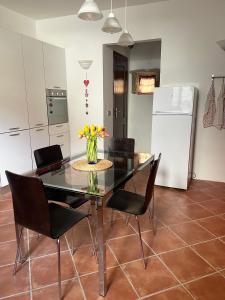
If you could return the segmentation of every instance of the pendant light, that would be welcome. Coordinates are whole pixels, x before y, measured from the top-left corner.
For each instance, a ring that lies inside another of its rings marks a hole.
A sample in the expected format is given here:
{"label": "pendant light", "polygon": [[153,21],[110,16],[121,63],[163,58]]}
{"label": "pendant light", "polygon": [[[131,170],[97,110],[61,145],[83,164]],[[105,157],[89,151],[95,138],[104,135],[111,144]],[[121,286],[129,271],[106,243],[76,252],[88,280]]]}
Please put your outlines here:
{"label": "pendant light", "polygon": [[103,17],[102,13],[99,9],[95,1],[93,0],[85,0],[80,9],[78,12],[78,17],[83,20],[90,21],[96,21],[102,18]]}
{"label": "pendant light", "polygon": [[117,33],[121,31],[122,31],[121,25],[120,24],[118,20],[115,16],[112,10],[112,0],[111,1],[111,9],[109,14],[103,25],[102,30],[104,32],[114,34],[112,33]]}
{"label": "pendant light", "polygon": [[125,26],[123,32],[120,37],[118,43],[121,47],[122,46],[126,47],[134,45],[134,41],[130,33],[128,32],[127,27],[127,0],[125,0]]}

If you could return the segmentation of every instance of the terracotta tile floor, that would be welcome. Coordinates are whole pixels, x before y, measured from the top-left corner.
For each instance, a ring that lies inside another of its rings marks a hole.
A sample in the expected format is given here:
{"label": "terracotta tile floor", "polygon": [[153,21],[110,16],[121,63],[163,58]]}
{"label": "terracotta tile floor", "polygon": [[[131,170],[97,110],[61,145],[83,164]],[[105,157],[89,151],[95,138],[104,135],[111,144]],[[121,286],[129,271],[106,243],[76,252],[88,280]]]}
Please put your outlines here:
{"label": "terracotta tile floor", "polygon": [[[140,248],[135,219],[131,217],[127,226],[124,217],[121,213],[115,213],[113,226],[110,225],[111,212],[105,209],[104,220],[104,229],[107,242],[107,267],[108,293],[105,300],[135,300],[139,299],[154,300],[225,300],[225,183],[220,183],[194,180],[188,191],[155,187],[157,233],[154,235],[147,215],[141,218],[141,228],[147,264],[146,271],[140,258]],[[0,299],[23,300],[33,299],[56,300],[58,293],[57,285],[56,254],[56,247],[53,241],[42,236],[38,239],[36,234],[30,231],[25,233],[26,249],[29,249],[30,258],[18,271],[16,276],[12,276],[16,248],[11,195],[7,190],[0,190]],[[75,228],[74,243],[77,249],[73,257],[69,250],[70,234],[62,238],[61,248],[62,262],[62,292],[65,300],[99,300],[104,298],[98,296],[98,277],[95,257],[91,255],[92,252],[88,227],[84,221]],[[144,194],[145,175],[136,178],[137,192]],[[132,191],[132,187],[128,184],[126,188]]]}

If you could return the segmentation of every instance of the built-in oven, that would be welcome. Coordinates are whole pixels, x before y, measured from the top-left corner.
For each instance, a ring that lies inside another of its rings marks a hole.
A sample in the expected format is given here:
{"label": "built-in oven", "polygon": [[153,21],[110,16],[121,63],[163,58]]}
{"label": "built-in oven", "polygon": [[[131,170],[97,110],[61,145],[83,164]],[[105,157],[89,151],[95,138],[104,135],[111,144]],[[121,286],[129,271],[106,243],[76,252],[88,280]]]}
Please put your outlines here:
{"label": "built-in oven", "polygon": [[48,117],[48,121],[49,125],[53,125],[57,124],[68,123],[68,114],[67,95],[67,91],[65,90],[51,89],[47,89],[46,92],[47,105]]}

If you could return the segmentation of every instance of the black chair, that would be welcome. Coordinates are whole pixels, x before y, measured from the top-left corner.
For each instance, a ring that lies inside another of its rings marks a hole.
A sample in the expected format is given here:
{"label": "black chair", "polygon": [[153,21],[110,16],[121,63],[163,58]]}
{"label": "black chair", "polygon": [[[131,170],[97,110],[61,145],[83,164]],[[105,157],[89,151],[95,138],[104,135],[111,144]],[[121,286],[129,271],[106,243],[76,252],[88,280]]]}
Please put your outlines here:
{"label": "black chair", "polygon": [[[135,216],[138,228],[138,232],[139,236],[142,255],[144,266],[146,269],[146,264],[145,260],[143,247],[141,235],[139,219],[138,216],[143,215],[149,208],[149,220],[152,221],[154,233],[155,235],[154,224],[154,185],[157,172],[159,164],[161,157],[160,153],[158,159],[150,163],[150,173],[147,184],[146,190],[145,197],[135,193],[129,192],[124,190],[120,190],[111,196],[107,203],[107,207],[116,210]],[[152,203],[152,208],[151,206]]]}
{"label": "black chair", "polygon": [[[42,173],[50,171],[45,167],[52,166],[52,169],[60,167],[60,163],[62,163],[63,159],[61,148],[59,145],[53,145],[51,146],[45,147],[34,151],[34,155],[37,167],[37,174]],[[45,193],[46,193],[46,197],[50,200],[57,201],[65,203],[74,209],[78,208],[89,200],[89,198],[81,194],[75,194],[71,192],[65,192],[55,188],[56,189],[52,188],[44,187]]]}
{"label": "black chair", "polygon": [[[19,175],[6,171],[6,174],[12,194],[15,221],[17,237],[17,253],[14,268],[14,274],[16,274],[17,268],[18,258],[21,257],[20,246],[22,231],[24,227],[55,240],[56,240],[58,257],[58,274],[59,296],[61,300],[61,279],[60,256],[60,237],[73,227],[76,224],[86,217],[87,219],[94,252],[95,250],[90,223],[88,214],[80,212],[78,212],[54,203],[49,204],[45,194],[42,181],[38,178],[32,177],[27,177]],[[21,229],[18,234],[18,225]]]}

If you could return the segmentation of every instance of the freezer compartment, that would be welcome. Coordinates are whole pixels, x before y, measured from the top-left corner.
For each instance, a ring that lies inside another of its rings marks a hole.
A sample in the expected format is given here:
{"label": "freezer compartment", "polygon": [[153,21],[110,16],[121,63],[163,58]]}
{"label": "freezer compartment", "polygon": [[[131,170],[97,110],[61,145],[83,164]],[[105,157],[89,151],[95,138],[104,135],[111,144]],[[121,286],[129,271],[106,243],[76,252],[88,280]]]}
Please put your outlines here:
{"label": "freezer compartment", "polygon": [[166,115],[153,115],[152,132],[152,149],[151,153],[158,155],[161,151],[162,156],[156,180],[156,184],[162,186],[184,189],[187,189],[188,181],[189,157],[191,137],[192,120],[192,116],[176,115],[172,116]]}
{"label": "freezer compartment", "polygon": [[187,115],[192,115],[193,111],[195,95],[195,88],[190,86],[185,86],[187,87],[161,87],[156,89],[154,94],[153,105],[153,114],[163,114],[170,115],[168,114],[174,115],[178,114]]}

